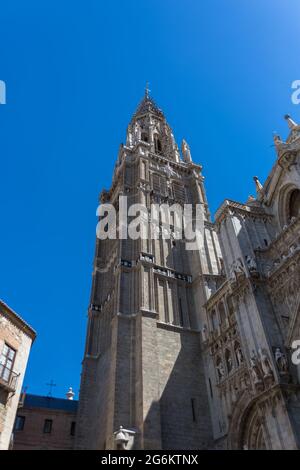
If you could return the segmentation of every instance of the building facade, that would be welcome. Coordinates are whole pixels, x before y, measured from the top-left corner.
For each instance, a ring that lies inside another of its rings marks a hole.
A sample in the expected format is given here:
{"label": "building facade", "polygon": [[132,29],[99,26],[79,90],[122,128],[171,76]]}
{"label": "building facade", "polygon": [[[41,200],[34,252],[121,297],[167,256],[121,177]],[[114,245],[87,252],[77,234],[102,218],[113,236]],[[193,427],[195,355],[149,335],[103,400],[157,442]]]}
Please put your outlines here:
{"label": "building facade", "polygon": [[[291,362],[291,347],[294,340],[299,338],[299,309],[300,145],[300,128],[287,116],[290,132],[286,143],[276,136],[277,160],[264,186],[255,178],[257,194],[244,204],[225,200],[212,223],[206,198],[201,166],[192,161],[190,148],[184,140],[180,153],[172,132],[163,114],[147,92],[128,126],[126,145],[121,145],[111,187],[101,193],[101,204],[111,204],[119,215],[123,210],[124,199],[129,209],[135,203],[147,208],[146,214],[141,210],[140,227],[157,236],[97,239],[85,353],[83,363],[75,447],[92,449],[186,449],[241,448],[294,449],[300,446],[299,370]],[[177,236],[180,226],[175,216],[167,220],[162,211],[156,220],[151,208],[158,204],[184,208],[185,203],[192,206],[192,226],[198,219],[202,222],[194,238],[200,241],[194,249],[187,249],[187,237]],[[117,234],[124,233],[124,226],[116,218]],[[129,211],[125,222],[131,224],[134,214]]]}
{"label": "building facade", "polygon": [[286,116],[290,132],[287,140],[283,142],[279,136],[275,136],[276,160],[269,176],[263,186],[254,176],[257,194],[244,204],[226,200],[217,212],[215,226],[222,251],[225,280],[221,287],[211,294],[205,305],[205,315],[202,336],[202,349],[206,364],[206,374],[212,380],[214,395],[211,401],[211,411],[215,437],[229,449],[296,449],[300,447],[300,382],[299,365],[292,363],[293,342],[300,339],[300,266],[299,262],[300,248],[300,128],[290,117]]}
{"label": "building facade", "polygon": [[32,344],[36,336],[34,330],[18,315],[1,300],[0,300],[0,450],[4,450],[10,448],[14,422],[17,411],[28,358]]}
{"label": "building facade", "polygon": [[17,414],[14,429],[14,437],[13,450],[72,450],[74,446],[76,427],[77,401],[69,398],[67,399],[26,394]]}

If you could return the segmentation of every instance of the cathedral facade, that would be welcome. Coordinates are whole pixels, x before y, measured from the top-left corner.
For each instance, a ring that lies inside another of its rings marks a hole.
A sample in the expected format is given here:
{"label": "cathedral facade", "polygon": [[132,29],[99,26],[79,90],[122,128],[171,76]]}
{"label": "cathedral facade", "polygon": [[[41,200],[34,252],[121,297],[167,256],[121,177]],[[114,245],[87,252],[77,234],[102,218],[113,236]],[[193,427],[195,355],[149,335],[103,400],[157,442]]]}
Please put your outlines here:
{"label": "cathedral facade", "polygon": [[[118,214],[121,210],[119,197],[126,197],[128,207],[138,204],[148,209],[142,223],[151,228],[154,222],[151,207],[157,205],[200,208],[191,218],[201,218],[201,242],[197,249],[187,249],[186,238],[177,236],[178,227],[175,218],[168,221],[161,215],[155,225],[156,237],[115,237],[96,240],[96,246],[85,352],[83,362],[75,447],[79,449],[295,449],[300,448],[300,369],[291,360],[293,342],[300,338],[300,127],[287,116],[290,134],[286,142],[275,136],[277,158],[264,186],[255,178],[257,194],[244,204],[227,199],[217,212],[214,223],[209,212],[201,166],[193,162],[188,144],[184,140],[180,151],[164,115],[147,92],[128,126],[126,144],[120,147],[111,187],[100,194],[101,203],[113,206]],[[117,223],[116,231],[119,235],[123,228]],[[132,220],[129,209],[128,222]]]}

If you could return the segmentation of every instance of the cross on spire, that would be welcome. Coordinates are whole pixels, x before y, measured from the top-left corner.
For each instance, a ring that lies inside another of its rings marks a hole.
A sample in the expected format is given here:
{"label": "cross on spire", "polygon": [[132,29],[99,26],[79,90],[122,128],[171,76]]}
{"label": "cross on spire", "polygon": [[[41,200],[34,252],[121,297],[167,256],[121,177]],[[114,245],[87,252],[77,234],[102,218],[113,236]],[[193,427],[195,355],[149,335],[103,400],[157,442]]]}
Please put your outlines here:
{"label": "cross on spire", "polygon": [[56,385],[53,380],[52,378],[49,384],[48,382],[46,385],[49,386],[49,391],[47,396],[50,397],[52,397],[52,388],[56,386]]}

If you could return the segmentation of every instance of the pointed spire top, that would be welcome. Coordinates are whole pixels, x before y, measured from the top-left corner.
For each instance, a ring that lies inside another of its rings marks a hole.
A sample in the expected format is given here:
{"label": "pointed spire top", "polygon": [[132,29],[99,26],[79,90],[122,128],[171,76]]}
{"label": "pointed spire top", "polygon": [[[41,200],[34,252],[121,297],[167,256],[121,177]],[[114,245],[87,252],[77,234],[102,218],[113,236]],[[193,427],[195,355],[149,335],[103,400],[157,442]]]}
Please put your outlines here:
{"label": "pointed spire top", "polygon": [[257,193],[260,194],[262,194],[264,190],[263,187],[263,186],[259,180],[260,179],[256,176],[254,176],[253,179],[255,183]]}
{"label": "pointed spire top", "polygon": [[286,114],[284,117],[288,124],[288,127],[292,130],[296,128],[297,127],[298,127],[297,123],[294,121],[293,120],[289,114]]}
{"label": "pointed spire top", "polygon": [[160,110],[150,95],[149,82],[146,83],[144,98],[143,96],[143,98],[138,107],[133,117],[134,119],[138,116],[143,114],[152,113],[160,117],[160,118],[164,118],[163,112]]}
{"label": "pointed spire top", "polygon": [[145,98],[148,100],[150,97],[150,92],[151,90],[149,88],[149,83],[147,80],[145,90]]}

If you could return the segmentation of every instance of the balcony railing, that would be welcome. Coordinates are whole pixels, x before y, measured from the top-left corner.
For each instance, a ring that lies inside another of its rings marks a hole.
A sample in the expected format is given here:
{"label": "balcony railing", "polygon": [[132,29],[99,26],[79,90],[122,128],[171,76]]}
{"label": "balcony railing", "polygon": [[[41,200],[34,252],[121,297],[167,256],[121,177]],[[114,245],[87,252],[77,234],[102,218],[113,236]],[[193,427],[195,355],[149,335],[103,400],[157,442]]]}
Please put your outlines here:
{"label": "balcony railing", "polygon": [[5,367],[1,366],[0,367],[0,387],[5,389],[6,391],[11,392],[15,392],[17,385],[18,378],[20,374],[18,374],[15,372]]}

